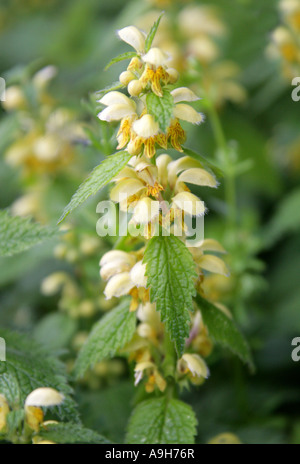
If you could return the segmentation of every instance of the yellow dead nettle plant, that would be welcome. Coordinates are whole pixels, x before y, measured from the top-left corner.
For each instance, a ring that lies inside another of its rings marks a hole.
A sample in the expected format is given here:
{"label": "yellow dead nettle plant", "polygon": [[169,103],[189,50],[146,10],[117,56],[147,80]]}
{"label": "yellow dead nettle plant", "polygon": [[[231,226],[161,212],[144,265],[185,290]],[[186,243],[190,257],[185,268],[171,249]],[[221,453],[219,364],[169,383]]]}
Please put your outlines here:
{"label": "yellow dead nettle plant", "polygon": [[[182,225],[183,233],[181,240],[185,243],[187,228],[185,222],[186,216],[193,217],[202,216],[206,213],[204,203],[189,190],[191,186],[216,188],[218,184],[214,174],[206,169],[201,162],[194,158],[184,155],[174,161],[168,153],[156,154],[159,147],[166,149],[170,146],[179,152],[183,151],[182,144],[187,137],[181,125],[181,120],[194,124],[200,124],[205,118],[190,105],[200,99],[193,91],[185,87],[176,87],[175,83],[178,77],[178,72],[168,66],[169,56],[157,47],[151,48],[146,52],[146,35],[136,27],[131,26],[123,29],[118,32],[120,38],[136,50],[137,56],[132,58],[127,70],[121,73],[120,81],[127,89],[129,96],[117,91],[108,92],[98,101],[106,107],[97,116],[102,120],[109,122],[120,121],[120,127],[117,135],[118,149],[127,150],[132,156],[127,166],[113,178],[110,193],[111,200],[118,203],[121,211],[131,212],[130,224],[139,227],[142,232],[137,242],[142,242],[134,251],[114,250],[108,252],[100,259],[100,276],[106,283],[104,293],[107,299],[118,298],[127,295],[131,296],[130,312],[136,311],[139,323],[132,341],[125,346],[123,351],[129,354],[129,360],[135,361],[135,386],[143,380],[146,391],[150,393],[157,389],[162,392],[168,387],[161,366],[151,347],[161,351],[165,330],[155,304],[151,303],[144,260],[145,246],[154,233],[153,223],[164,229],[174,232],[176,221]],[[203,383],[210,373],[203,358],[211,354],[212,344],[199,312],[193,315],[190,336],[186,343],[187,352],[178,360],[176,374],[179,383],[185,384],[189,381],[196,385]],[[223,260],[214,254],[225,254],[223,247],[216,240],[206,239],[190,249],[198,276],[195,284],[199,292],[203,293],[202,284],[207,272],[228,276],[228,270]],[[153,111],[152,104],[157,98],[161,105],[166,105],[165,112],[166,123]]]}

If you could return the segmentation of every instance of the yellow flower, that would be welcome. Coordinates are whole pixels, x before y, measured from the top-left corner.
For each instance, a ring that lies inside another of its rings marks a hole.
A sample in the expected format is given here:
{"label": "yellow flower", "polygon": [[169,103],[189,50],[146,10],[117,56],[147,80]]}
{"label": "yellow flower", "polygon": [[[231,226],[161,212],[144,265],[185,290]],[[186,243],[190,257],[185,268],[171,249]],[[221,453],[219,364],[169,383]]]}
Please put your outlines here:
{"label": "yellow flower", "polygon": [[25,401],[25,407],[30,406],[53,406],[61,404],[64,400],[64,395],[52,388],[44,387],[43,388],[39,388],[31,392],[27,397]]}
{"label": "yellow flower", "polygon": [[120,92],[114,91],[108,93],[98,101],[108,107],[102,111],[98,115],[99,119],[110,122],[111,121],[117,121],[127,117],[136,115],[136,105],[134,101],[125,95]]}
{"label": "yellow flower", "polygon": [[221,445],[230,444],[242,444],[242,443],[239,438],[235,435],[231,433],[224,433],[216,436],[209,441],[208,444],[223,444]]}
{"label": "yellow flower", "polygon": [[145,48],[145,44],[146,34],[144,33],[136,27],[134,26],[128,26],[118,31],[118,36],[119,34],[120,39],[132,46],[138,53],[143,53]]}
{"label": "yellow flower", "polygon": [[165,391],[167,384],[154,363],[149,361],[147,362],[142,362],[136,365],[135,370],[135,386],[137,386],[142,379],[145,374],[148,378],[145,388],[148,394],[149,393],[153,392],[156,385],[161,392]]}
{"label": "yellow flower", "polygon": [[209,377],[209,370],[204,360],[199,355],[195,354],[191,354],[186,353],[182,357],[177,364],[177,369],[180,374],[184,375],[188,374],[190,380],[197,385],[200,385],[203,381]]}
{"label": "yellow flower", "polygon": [[5,431],[6,423],[6,418],[10,410],[9,407],[8,403],[6,399],[3,395],[0,394],[0,433],[3,433],[4,429]]}

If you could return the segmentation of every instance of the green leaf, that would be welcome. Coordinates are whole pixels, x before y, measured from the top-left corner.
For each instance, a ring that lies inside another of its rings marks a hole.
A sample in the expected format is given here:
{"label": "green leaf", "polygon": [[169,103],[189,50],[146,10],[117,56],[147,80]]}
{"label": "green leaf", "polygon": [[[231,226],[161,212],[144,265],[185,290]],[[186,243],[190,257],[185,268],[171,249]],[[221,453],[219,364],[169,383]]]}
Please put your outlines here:
{"label": "green leaf", "polygon": [[146,100],[147,107],[148,113],[152,115],[158,123],[161,130],[165,133],[170,125],[171,120],[173,115],[174,101],[172,96],[169,91],[164,90],[162,98],[153,93],[148,94]]}
{"label": "green leaf", "polygon": [[247,363],[252,371],[254,370],[254,366],[251,353],[248,344],[246,340],[237,327],[233,320],[232,320],[213,304],[208,301],[198,294],[196,300],[202,315],[204,323],[207,327],[210,335],[216,342],[228,348],[233,353],[239,357],[243,362]]}
{"label": "green leaf", "polygon": [[52,441],[58,444],[108,444],[110,443],[106,438],[91,430],[84,427],[79,424],[73,423],[60,423],[56,424],[50,424],[43,428],[41,428],[37,435],[42,438],[46,440]]}
{"label": "green leaf", "polygon": [[222,178],[224,177],[223,171],[219,168],[213,163],[211,162],[205,157],[188,148],[184,147],[182,147],[185,154],[195,159],[201,163],[204,169],[205,168],[211,170],[217,177]]}
{"label": "green leaf", "polygon": [[19,217],[20,216],[11,216],[7,210],[0,210],[0,256],[11,256],[22,252],[42,242],[53,238],[59,235],[59,231],[54,228],[47,228],[31,221],[31,219]]}
{"label": "green leaf", "polygon": [[139,404],[133,412],[129,422],[126,440],[126,444],[194,444],[194,437],[196,433],[197,420],[191,407],[181,401],[162,397],[163,398],[149,399]]}
{"label": "green leaf", "polygon": [[120,348],[130,341],[134,333],[136,326],[136,317],[135,313],[129,311],[129,301],[126,299],[96,323],[87,340],[81,350],[75,365],[75,373],[77,377],[82,376],[86,370],[102,360],[113,357]]}
{"label": "green leaf", "polygon": [[300,229],[300,189],[298,188],[290,193],[283,199],[278,208],[275,214],[268,225],[266,227],[264,233],[264,238],[265,246],[269,247],[273,245],[285,235],[298,232]]}
{"label": "green leaf", "polygon": [[98,166],[94,169],[90,175],[81,185],[77,191],[73,196],[70,202],[65,209],[59,221],[59,224],[76,208],[84,202],[91,196],[95,194],[120,172],[132,156],[127,151],[121,151],[112,155],[107,158]]}
{"label": "green leaf", "polygon": [[78,421],[78,416],[77,407],[74,401],[71,397],[72,389],[68,384],[64,366],[56,357],[49,355],[49,350],[23,335],[0,328],[0,336],[6,341],[6,354],[5,371],[0,376],[0,391],[6,398],[9,404],[12,409],[23,409],[25,400],[29,393],[40,387],[51,387],[63,393],[65,397],[64,403],[54,409],[62,420],[69,420]]}
{"label": "green leaf", "polygon": [[122,54],[121,54],[116,57],[109,62],[105,68],[105,70],[109,69],[112,65],[121,61],[128,60],[126,59],[131,59],[137,56],[137,53],[135,52],[127,52]]}
{"label": "green leaf", "polygon": [[178,355],[181,356],[185,344],[185,340],[189,335],[189,328],[190,318],[189,311],[193,311],[193,305],[192,298],[195,294],[194,279],[196,278],[195,265],[191,254],[183,242],[177,237],[171,235],[166,237],[160,236],[155,236],[148,242],[145,253],[144,262],[146,265],[146,273],[150,290],[151,301],[156,302],[156,309],[161,312],[162,321],[165,322],[171,337],[175,344]]}
{"label": "green leaf", "polygon": [[157,20],[153,25],[146,39],[145,46],[145,52],[147,53],[150,49],[151,47],[157,32],[159,26],[164,13],[162,13]]}

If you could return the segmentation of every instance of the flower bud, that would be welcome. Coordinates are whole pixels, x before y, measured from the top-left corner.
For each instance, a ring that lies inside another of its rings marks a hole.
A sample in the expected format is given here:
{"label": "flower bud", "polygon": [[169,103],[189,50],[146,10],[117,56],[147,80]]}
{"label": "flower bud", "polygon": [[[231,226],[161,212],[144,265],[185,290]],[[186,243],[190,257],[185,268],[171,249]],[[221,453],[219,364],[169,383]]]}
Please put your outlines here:
{"label": "flower bud", "polygon": [[121,73],[119,77],[119,80],[122,85],[127,86],[135,77],[133,73],[129,71],[125,71]]}
{"label": "flower bud", "polygon": [[138,97],[142,91],[143,89],[143,87],[140,81],[138,80],[132,80],[128,85],[128,92],[131,96],[136,97]]}

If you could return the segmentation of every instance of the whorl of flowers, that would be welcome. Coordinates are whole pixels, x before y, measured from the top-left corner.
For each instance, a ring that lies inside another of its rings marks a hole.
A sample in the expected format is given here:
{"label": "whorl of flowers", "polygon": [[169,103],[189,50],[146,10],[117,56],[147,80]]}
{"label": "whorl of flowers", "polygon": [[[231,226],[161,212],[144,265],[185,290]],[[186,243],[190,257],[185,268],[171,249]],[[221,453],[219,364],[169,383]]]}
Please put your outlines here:
{"label": "whorl of flowers", "polygon": [[188,88],[175,88],[169,92],[174,104],[172,117],[166,130],[162,131],[153,114],[150,114],[147,105],[147,96],[152,93],[159,97],[164,97],[164,91],[170,89],[170,85],[174,86],[178,79],[178,72],[174,69],[168,67],[169,56],[157,47],[151,48],[146,54],[145,49],[146,35],[134,25],[123,29],[118,32],[119,37],[134,48],[138,55],[132,59],[127,69],[120,76],[120,83],[127,87],[130,98],[120,92],[114,91],[107,93],[99,102],[107,107],[97,116],[103,121],[121,121],[118,137],[118,149],[126,148],[131,155],[139,155],[143,153],[147,158],[151,158],[155,155],[157,146],[167,149],[169,144],[178,151],[182,151],[181,145],[185,142],[186,135],[179,121],[183,120],[195,124],[200,124],[204,119],[202,114],[197,112],[194,108],[187,103],[197,101],[198,97]]}
{"label": "whorl of flowers", "polygon": [[[154,303],[150,302],[144,259],[145,242],[152,237],[151,223],[156,219],[162,229],[168,221],[174,228],[174,221],[179,218],[185,231],[184,217],[186,213],[189,217],[205,215],[205,207],[202,201],[188,189],[187,184],[216,188],[217,184],[215,176],[204,168],[200,161],[189,156],[183,156],[175,160],[165,153],[157,155],[156,151],[160,148],[166,149],[170,147],[180,152],[184,151],[182,145],[186,138],[185,132],[181,125],[181,120],[199,125],[204,119],[203,115],[195,110],[190,104],[199,98],[188,88],[175,86],[179,76],[176,70],[168,67],[169,57],[157,47],[151,48],[146,52],[146,35],[134,25],[123,29],[118,32],[119,37],[135,49],[138,55],[132,58],[127,70],[121,73],[119,80],[127,89],[129,96],[117,91],[112,91],[105,94],[100,101],[105,107],[98,116],[103,121],[120,121],[120,127],[117,135],[118,149],[127,150],[132,157],[128,164],[113,180],[114,184],[110,193],[111,199],[120,205],[120,210],[133,212],[130,222],[144,229],[140,248],[131,252],[115,249],[105,254],[100,260],[101,278],[107,282],[104,293],[107,299],[131,295],[130,311],[136,311],[140,322],[133,340],[126,348],[131,360],[136,360],[135,377],[137,385],[144,376],[148,378],[145,389],[151,393],[155,387],[162,391],[166,388],[166,382],[161,373],[159,365],[151,353],[150,345],[160,346],[164,329]],[[200,384],[209,374],[207,366],[201,356],[206,356],[211,352],[212,346],[199,311],[192,318],[190,338],[186,343],[187,352],[179,360],[177,366],[178,379],[190,379],[193,383]],[[195,283],[200,293],[205,271],[228,276],[228,271],[224,262],[214,254],[226,252],[217,241],[208,239],[190,248],[199,277]],[[161,105],[167,105],[168,111],[172,110],[169,123],[162,127],[158,115],[154,114],[148,106],[152,96],[159,99]],[[169,208],[163,206],[167,200]],[[181,240],[186,241],[185,233]]]}

